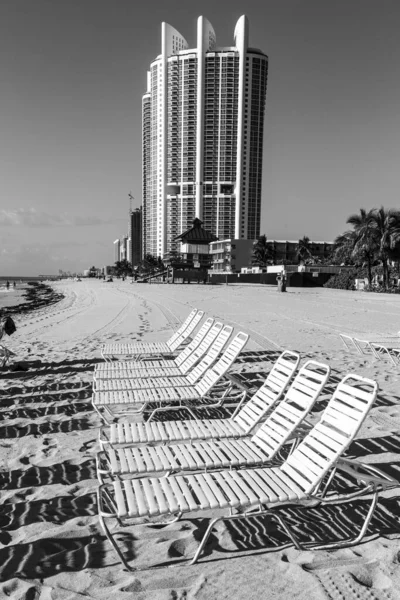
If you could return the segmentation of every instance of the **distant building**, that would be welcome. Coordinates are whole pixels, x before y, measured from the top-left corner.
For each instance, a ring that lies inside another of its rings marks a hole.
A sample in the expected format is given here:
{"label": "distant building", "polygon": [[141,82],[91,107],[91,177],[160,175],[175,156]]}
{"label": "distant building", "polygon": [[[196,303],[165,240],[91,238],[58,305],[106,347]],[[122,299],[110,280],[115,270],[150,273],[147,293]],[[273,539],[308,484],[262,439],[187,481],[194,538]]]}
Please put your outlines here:
{"label": "distant building", "polygon": [[[298,261],[297,256],[297,248],[300,240],[268,240],[267,244],[271,249],[273,256],[273,261],[278,264],[282,263],[284,261],[289,264],[297,264]],[[332,252],[334,246],[334,242],[318,241],[310,241],[308,246],[313,257],[317,259],[323,259],[328,257]]]}
{"label": "distant building", "polygon": [[142,99],[143,211],[143,251],[159,257],[177,249],[177,236],[189,227],[194,218],[199,218],[210,233],[220,238],[256,239],[260,230],[264,121],[268,68],[268,58],[261,50],[250,47],[248,18],[242,15],[236,25],[231,46],[217,46],[215,31],[207,19],[199,17],[197,25],[197,46],[192,48],[178,31],[166,23],[162,23],[161,52],[150,65],[147,80],[147,90]]}
{"label": "distant building", "polygon": [[116,262],[120,261],[120,240],[118,239],[116,239],[113,244],[114,244],[114,262]]}
{"label": "distant building", "polygon": [[129,220],[129,244],[130,256],[129,260],[133,267],[138,266],[141,261],[143,257],[142,248],[142,207],[130,211]]}
{"label": "distant building", "polygon": [[128,248],[129,248],[128,241],[128,235],[124,236],[120,239],[120,261],[127,260],[129,260],[128,255],[129,257],[129,253]]}
{"label": "distant building", "polygon": [[252,255],[254,240],[240,239],[224,239],[226,240],[210,242],[209,248],[210,246],[211,267],[212,271],[235,272],[240,272],[242,268],[250,266],[252,262]]}

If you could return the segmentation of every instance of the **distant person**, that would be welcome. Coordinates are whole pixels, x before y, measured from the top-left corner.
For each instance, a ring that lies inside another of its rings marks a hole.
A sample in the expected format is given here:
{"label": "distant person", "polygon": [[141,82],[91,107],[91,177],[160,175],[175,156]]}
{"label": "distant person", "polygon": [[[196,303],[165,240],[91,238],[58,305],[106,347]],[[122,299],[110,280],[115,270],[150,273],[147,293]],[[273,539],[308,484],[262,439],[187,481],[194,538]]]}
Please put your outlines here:
{"label": "distant person", "polygon": [[10,286],[10,282],[8,280],[6,283],[6,287],[8,290]]}
{"label": "distant person", "polygon": [[13,285],[14,289],[16,287],[16,283],[14,280]]}

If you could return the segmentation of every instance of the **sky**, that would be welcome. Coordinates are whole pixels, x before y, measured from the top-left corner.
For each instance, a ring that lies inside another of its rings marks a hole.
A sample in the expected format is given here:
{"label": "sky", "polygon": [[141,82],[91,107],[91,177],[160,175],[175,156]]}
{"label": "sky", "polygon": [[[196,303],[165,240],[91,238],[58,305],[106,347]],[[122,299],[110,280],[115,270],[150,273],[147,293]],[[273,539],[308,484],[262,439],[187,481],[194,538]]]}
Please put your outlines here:
{"label": "sky", "polygon": [[191,48],[195,46],[197,17],[201,14],[211,22],[216,32],[218,45],[233,45],[233,33],[237,18],[246,13],[250,26],[250,46],[260,48],[270,57],[265,124],[261,230],[270,239],[298,239],[305,235],[315,240],[332,240],[346,229],[346,217],[362,208],[399,208],[400,172],[400,4],[399,0],[202,0],[154,0],[145,3],[132,0],[0,0],[0,275],[32,275],[58,273],[59,269],[74,271],[113,263],[113,241],[128,232],[129,192],[134,196],[133,208],[141,205],[141,99],[146,87],[146,73],[152,60],[160,53],[162,20],[172,24],[187,40]]}

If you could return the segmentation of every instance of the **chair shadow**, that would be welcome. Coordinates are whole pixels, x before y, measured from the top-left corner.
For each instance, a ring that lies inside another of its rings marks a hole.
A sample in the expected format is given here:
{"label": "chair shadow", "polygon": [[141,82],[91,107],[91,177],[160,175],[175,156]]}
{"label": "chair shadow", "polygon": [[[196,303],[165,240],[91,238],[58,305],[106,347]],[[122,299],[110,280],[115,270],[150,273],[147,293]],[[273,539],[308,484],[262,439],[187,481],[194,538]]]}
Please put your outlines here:
{"label": "chair shadow", "polygon": [[61,394],[65,392],[71,392],[75,391],[78,393],[87,390],[91,391],[92,383],[91,381],[86,381],[82,382],[59,382],[51,383],[45,382],[42,384],[34,386],[29,385],[25,386],[11,386],[0,392],[0,398],[12,398],[20,396],[37,398],[36,394],[43,394],[45,395],[54,393],[57,394]]}
{"label": "chair shadow", "polygon": [[64,392],[59,394],[45,395],[39,395],[35,396],[33,395],[17,396],[9,398],[0,398],[0,408],[4,408],[38,404],[58,402],[61,403],[67,401],[90,400],[92,395],[92,390],[85,389],[78,391]]}
{"label": "chair shadow", "polygon": [[33,523],[46,522],[50,522],[56,524],[61,524],[71,519],[78,517],[96,516],[98,514],[97,507],[97,499],[95,493],[89,493],[82,496],[75,497],[71,496],[62,496],[51,498],[44,500],[35,500],[27,502],[19,502],[15,503],[7,502],[3,503],[1,507],[0,520],[0,529],[3,533],[9,531],[15,530]]}
{"label": "chair shadow", "polygon": [[[43,579],[64,572],[75,572],[90,568],[95,569],[115,564],[114,554],[110,555],[109,545],[105,537],[97,533],[90,536],[71,538],[45,538],[34,542],[18,544],[0,549],[0,581],[6,581],[17,576],[28,579]],[[119,533],[119,544],[126,546],[124,553],[128,561],[135,559],[133,551],[129,542],[125,545],[124,541],[127,536]]]}
{"label": "chair shadow", "polygon": [[66,461],[48,466],[32,466],[26,469],[18,469],[0,472],[0,489],[7,490],[58,484],[69,485],[79,482],[83,480],[92,479],[96,480],[96,464],[94,459],[89,459],[84,462],[79,464],[74,464],[70,461]]}
{"label": "chair shadow", "polygon": [[24,370],[14,370],[17,365],[10,365],[5,368],[0,369],[0,378],[8,378],[10,379],[23,377],[25,379],[33,378],[37,376],[58,374],[72,372],[79,372],[92,371],[95,365],[105,361],[101,358],[96,358],[92,359],[64,360],[60,362],[43,362],[39,360],[27,361],[18,361],[23,364]]}
{"label": "chair shadow", "polygon": [[8,421],[19,418],[31,419],[31,420],[44,417],[45,416],[64,415],[70,417],[79,413],[92,410],[92,405],[88,402],[74,402],[69,404],[34,408],[18,408],[14,410],[6,410],[0,412],[0,422],[6,420]]}
{"label": "chair shadow", "polygon": [[[205,419],[221,419],[230,418],[235,409],[236,408],[231,407],[209,408],[202,406],[200,411],[195,409],[196,418]],[[195,418],[186,410],[179,410],[163,411],[157,413],[152,420],[160,422],[182,420],[189,420]],[[155,404],[153,408],[156,408]]]}
{"label": "chair shadow", "polygon": [[353,441],[348,450],[346,455],[356,458],[373,454],[390,453],[395,453],[400,454],[400,434],[394,434],[385,436],[372,438],[363,438]]}
{"label": "chair shadow", "polygon": [[263,361],[275,362],[280,355],[282,351],[266,350],[262,350],[258,351],[247,351],[241,352],[235,362],[241,364],[252,363],[265,362]]}
{"label": "chair shadow", "polygon": [[84,417],[79,419],[73,418],[55,422],[47,422],[38,424],[34,423],[25,426],[15,425],[7,425],[0,428],[0,438],[5,440],[10,439],[21,438],[28,435],[32,435],[36,437],[56,433],[69,433],[75,431],[82,431],[95,428],[91,421],[90,417]]}
{"label": "chair shadow", "polygon": [[[367,514],[370,504],[369,500],[360,500],[338,506],[328,505],[311,508],[292,507],[281,509],[279,513],[292,530],[301,543],[311,542],[321,544],[341,541],[356,536]],[[293,545],[280,524],[269,515],[250,517],[249,519],[225,521],[229,541],[228,548],[224,548],[220,543],[213,540],[213,546],[220,552],[232,554],[236,552],[262,550],[266,552],[278,549],[286,544]],[[400,534],[400,523],[398,517],[400,506],[400,497],[387,499],[381,498],[368,529],[367,536],[381,536],[391,534]]]}

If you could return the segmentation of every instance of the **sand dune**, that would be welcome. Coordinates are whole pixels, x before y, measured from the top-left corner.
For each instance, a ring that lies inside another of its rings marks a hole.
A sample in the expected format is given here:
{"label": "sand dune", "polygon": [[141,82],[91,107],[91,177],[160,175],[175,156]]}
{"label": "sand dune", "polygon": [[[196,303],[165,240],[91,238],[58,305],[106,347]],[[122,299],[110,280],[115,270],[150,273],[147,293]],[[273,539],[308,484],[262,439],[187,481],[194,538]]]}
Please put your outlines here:
{"label": "sand dune", "polygon": [[[139,285],[122,282],[81,281],[56,283],[56,289],[65,295],[61,302],[15,317],[18,330],[6,343],[28,370],[5,369],[0,372],[0,597],[19,599],[134,598],[138,600],[275,598],[324,599],[395,599],[400,597],[400,488],[382,498],[368,532],[367,541],[357,547],[334,551],[296,551],[278,525],[268,518],[220,524],[211,537],[204,556],[194,567],[186,567],[183,559],[193,555],[208,522],[198,516],[169,525],[147,524],[119,529],[118,540],[133,565],[144,565],[149,561],[175,565],[173,569],[129,573],[123,570],[100,528],[97,516],[95,455],[99,449],[97,438],[100,421],[90,406],[93,367],[100,361],[100,343],[136,340],[165,340],[193,306],[250,334],[250,342],[234,368],[246,379],[260,384],[282,347],[299,351],[304,359],[315,358],[332,366],[332,376],[311,417],[315,421],[337,382],[350,371],[376,379],[380,387],[379,397],[359,435],[349,450],[349,455],[375,464],[400,481],[400,367],[344,351],[337,333],[341,332],[367,336],[394,335],[400,328],[400,297],[344,292],[335,290],[290,288],[285,295],[268,286]],[[299,535],[319,540],[346,537],[367,509],[363,499],[344,506],[315,508],[306,513],[288,508],[285,516]],[[220,409],[210,416],[226,416],[227,410]],[[344,487],[350,483],[344,479],[337,484]]]}

